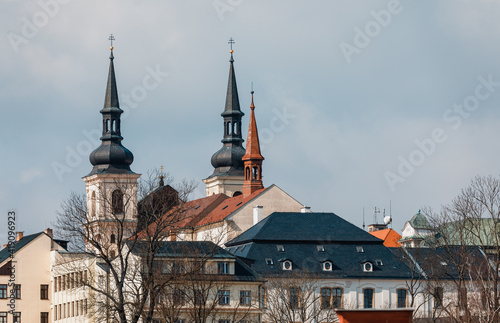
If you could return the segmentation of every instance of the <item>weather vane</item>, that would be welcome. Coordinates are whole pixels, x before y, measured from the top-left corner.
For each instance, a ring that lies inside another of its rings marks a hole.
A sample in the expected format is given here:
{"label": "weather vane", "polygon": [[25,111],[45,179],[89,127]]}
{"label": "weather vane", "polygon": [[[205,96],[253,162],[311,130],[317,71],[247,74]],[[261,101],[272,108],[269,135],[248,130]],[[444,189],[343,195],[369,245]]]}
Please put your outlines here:
{"label": "weather vane", "polygon": [[229,45],[230,43],[230,53],[233,53],[233,49],[232,47],[235,42],[232,38],[233,37],[231,37],[228,42]]}
{"label": "weather vane", "polygon": [[113,41],[115,40],[115,36],[114,38],[113,34],[110,34],[109,38],[107,39],[110,40],[110,49],[113,50]]}

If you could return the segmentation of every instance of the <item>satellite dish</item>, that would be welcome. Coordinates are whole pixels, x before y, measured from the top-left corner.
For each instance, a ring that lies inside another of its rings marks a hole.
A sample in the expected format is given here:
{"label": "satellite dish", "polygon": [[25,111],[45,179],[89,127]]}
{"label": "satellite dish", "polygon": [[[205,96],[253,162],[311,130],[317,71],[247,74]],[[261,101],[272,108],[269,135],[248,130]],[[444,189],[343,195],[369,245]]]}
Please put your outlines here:
{"label": "satellite dish", "polygon": [[392,222],[392,218],[389,216],[385,216],[384,219],[384,223],[387,225],[391,223]]}

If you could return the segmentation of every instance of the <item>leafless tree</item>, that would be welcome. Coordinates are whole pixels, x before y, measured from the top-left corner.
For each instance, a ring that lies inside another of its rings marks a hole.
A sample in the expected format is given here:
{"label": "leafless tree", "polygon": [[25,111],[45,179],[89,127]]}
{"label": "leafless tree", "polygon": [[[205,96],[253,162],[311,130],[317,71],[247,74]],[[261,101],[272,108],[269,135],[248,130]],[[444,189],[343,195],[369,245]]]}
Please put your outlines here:
{"label": "leafless tree", "polygon": [[459,195],[453,199],[449,205],[443,206],[439,213],[426,208],[423,213],[427,216],[435,234],[429,237],[427,243],[434,256],[434,261],[419,259],[415,260],[422,265],[427,276],[426,283],[426,292],[433,296],[442,302],[434,310],[435,318],[445,317],[452,322],[500,322],[500,285],[500,178],[489,176],[482,177],[478,176],[473,179],[468,187],[462,189]]}
{"label": "leafless tree", "polygon": [[265,301],[266,308],[265,317],[265,321],[269,322],[278,323],[285,322],[289,323],[296,322],[306,323],[317,322],[330,322],[338,320],[334,310],[334,308],[343,308],[342,299],[340,303],[334,299],[332,293],[321,295],[321,281],[319,277],[309,273],[302,273],[298,274],[292,273],[286,277],[266,277],[267,281],[265,285],[267,295]]}
{"label": "leafless tree", "polygon": [[[99,321],[136,322],[151,322],[154,315],[154,308],[149,306],[150,300],[158,299],[158,294],[169,281],[158,277],[153,270],[159,249],[168,234],[170,228],[183,219],[182,205],[194,188],[193,182],[184,181],[174,190],[168,185],[158,187],[154,172],[140,182],[136,191],[133,183],[127,182],[115,181],[113,194],[105,191],[105,186],[99,187],[92,202],[100,205],[100,214],[96,214],[96,207],[89,205],[86,196],[73,193],[63,203],[55,224],[59,237],[72,241],[72,250],[77,257],[60,257],[59,272],[66,279],[72,279],[87,289],[92,296],[92,307],[94,315]],[[168,217],[161,216],[173,207],[181,205],[175,212]],[[75,273],[87,272],[87,279],[81,279],[81,275]],[[120,196],[116,196],[115,192],[119,192]]]}

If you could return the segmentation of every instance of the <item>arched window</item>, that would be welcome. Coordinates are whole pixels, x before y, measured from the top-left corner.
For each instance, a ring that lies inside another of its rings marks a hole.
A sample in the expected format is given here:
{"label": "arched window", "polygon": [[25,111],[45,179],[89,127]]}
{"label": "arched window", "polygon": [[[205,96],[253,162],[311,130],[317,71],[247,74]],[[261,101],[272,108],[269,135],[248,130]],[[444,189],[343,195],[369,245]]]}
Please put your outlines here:
{"label": "arched window", "polygon": [[110,258],[114,258],[115,256],[115,252],[116,251],[112,250],[110,252]]}
{"label": "arched window", "polygon": [[232,197],[236,197],[237,196],[242,195],[242,192],[238,191],[235,191],[232,196]]}
{"label": "arched window", "polygon": [[116,238],[115,234],[111,234],[110,239],[110,243],[116,243]]}
{"label": "arched window", "polygon": [[259,178],[259,168],[256,166],[255,165],[252,169],[252,177],[254,180],[258,180]]}
{"label": "arched window", "polygon": [[106,124],[105,128],[106,132],[109,132],[110,130],[110,120],[108,119],[106,119]]}
{"label": "arched window", "polygon": [[123,194],[120,190],[116,189],[118,190],[113,191],[112,196],[112,210],[114,214],[123,213]]}
{"label": "arched window", "polygon": [[236,135],[238,134],[237,131],[237,123],[233,123],[232,132],[232,133]]}
{"label": "arched window", "polygon": [[245,180],[250,180],[250,167],[246,167],[245,172]]}
{"label": "arched window", "polygon": [[231,122],[228,122],[227,125],[226,131],[226,135],[230,135],[231,133]]}
{"label": "arched window", "polygon": [[116,131],[116,120],[112,119],[111,122],[111,131],[114,132]]}
{"label": "arched window", "polygon": [[96,198],[95,191],[92,191],[91,198],[91,217],[94,218],[95,218],[96,214]]}

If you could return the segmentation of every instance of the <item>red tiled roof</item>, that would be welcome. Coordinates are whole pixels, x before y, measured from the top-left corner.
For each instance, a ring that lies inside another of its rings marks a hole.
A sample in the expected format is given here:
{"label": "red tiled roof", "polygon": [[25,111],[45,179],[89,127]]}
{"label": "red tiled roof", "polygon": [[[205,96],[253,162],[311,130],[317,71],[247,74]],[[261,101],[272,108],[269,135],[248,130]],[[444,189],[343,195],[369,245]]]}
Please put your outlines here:
{"label": "red tiled roof", "polygon": [[239,195],[235,197],[229,198],[225,200],[212,210],[209,214],[204,217],[199,219],[196,223],[193,223],[192,227],[197,227],[201,226],[220,222],[224,220],[228,216],[264,191],[266,189],[260,189],[249,195],[245,197],[243,195]]}
{"label": "red tiled roof", "polygon": [[376,231],[369,232],[369,233],[378,238],[384,241],[383,245],[384,244],[387,247],[401,247],[401,245],[398,241],[403,237],[394,230],[389,228],[389,229],[380,230]]}
{"label": "red tiled roof", "polygon": [[[216,223],[223,221],[229,215],[263,192],[266,189],[260,189],[250,195],[245,197],[242,195],[230,198],[224,194],[216,194],[206,197],[187,202],[180,206],[174,208],[161,217],[166,224],[169,221],[173,222],[164,231],[175,229],[188,228],[193,228]],[[146,229],[139,233],[139,237],[145,237],[148,231],[153,234],[157,228],[155,222]],[[173,217],[179,217],[175,220]]]}
{"label": "red tiled roof", "polygon": [[[224,194],[215,194],[210,196],[187,202],[179,206],[175,207],[162,216],[162,221],[166,223],[170,222],[170,225],[163,230],[165,231],[171,230],[176,228],[191,227],[191,223],[203,217],[214,209],[214,208],[225,200],[230,198]],[[157,223],[153,223],[140,233],[139,236],[144,237],[146,236],[148,231],[152,234],[157,230]]]}

